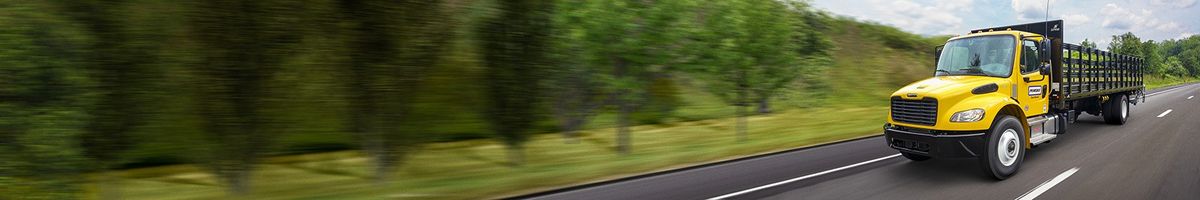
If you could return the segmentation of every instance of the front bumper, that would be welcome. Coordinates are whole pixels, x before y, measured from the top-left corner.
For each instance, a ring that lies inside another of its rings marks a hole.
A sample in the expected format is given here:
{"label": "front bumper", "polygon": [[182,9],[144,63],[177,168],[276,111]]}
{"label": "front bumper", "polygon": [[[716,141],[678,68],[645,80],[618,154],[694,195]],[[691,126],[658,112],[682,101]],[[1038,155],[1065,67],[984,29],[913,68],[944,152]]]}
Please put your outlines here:
{"label": "front bumper", "polygon": [[885,140],[891,148],[896,149],[902,152],[935,157],[952,158],[975,157],[986,152],[985,134],[987,130],[975,131],[940,131],[898,126],[887,124],[884,129]]}

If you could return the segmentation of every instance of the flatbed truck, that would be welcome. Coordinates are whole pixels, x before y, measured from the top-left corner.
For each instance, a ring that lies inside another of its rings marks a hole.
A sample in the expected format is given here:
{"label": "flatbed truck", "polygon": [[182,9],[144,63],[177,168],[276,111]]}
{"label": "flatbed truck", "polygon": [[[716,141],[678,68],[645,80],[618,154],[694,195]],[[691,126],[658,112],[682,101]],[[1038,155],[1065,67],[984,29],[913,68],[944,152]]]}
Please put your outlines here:
{"label": "flatbed truck", "polygon": [[1033,23],[973,30],[968,34],[951,38],[945,44],[935,49],[936,68],[933,77],[915,82],[896,91],[890,97],[890,108],[884,129],[886,144],[914,162],[935,158],[975,158],[986,176],[1002,180],[1016,173],[1030,149],[1069,132],[1071,124],[1083,113],[1101,116],[1107,124],[1121,125],[1129,121],[1130,106],[1145,98],[1142,76],[1145,68],[1142,58],[1116,54],[1106,51],[1063,42],[1063,20]]}

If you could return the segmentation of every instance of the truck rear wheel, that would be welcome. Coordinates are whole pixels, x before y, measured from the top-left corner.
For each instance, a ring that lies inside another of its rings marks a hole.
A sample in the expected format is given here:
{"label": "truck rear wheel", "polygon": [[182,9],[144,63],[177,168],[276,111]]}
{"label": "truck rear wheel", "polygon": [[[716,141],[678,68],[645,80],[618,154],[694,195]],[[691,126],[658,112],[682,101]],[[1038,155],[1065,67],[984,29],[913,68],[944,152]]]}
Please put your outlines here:
{"label": "truck rear wheel", "polygon": [[924,161],[929,159],[932,157],[927,156],[909,153],[902,153],[904,152],[900,153],[906,158],[907,158],[913,161]]}
{"label": "truck rear wheel", "polygon": [[991,129],[987,135],[987,147],[985,152],[978,157],[981,167],[985,174],[999,180],[1003,180],[1015,174],[1023,161],[1025,155],[1024,142],[1024,133],[1023,126],[1017,118],[1010,116],[1000,116],[994,123]]}
{"label": "truck rear wheel", "polygon": [[1110,124],[1121,125],[1125,124],[1128,118],[1129,114],[1129,103],[1125,95],[1121,94],[1113,94],[1109,96],[1109,100],[1103,104],[1103,109],[1102,114],[1105,122]]}

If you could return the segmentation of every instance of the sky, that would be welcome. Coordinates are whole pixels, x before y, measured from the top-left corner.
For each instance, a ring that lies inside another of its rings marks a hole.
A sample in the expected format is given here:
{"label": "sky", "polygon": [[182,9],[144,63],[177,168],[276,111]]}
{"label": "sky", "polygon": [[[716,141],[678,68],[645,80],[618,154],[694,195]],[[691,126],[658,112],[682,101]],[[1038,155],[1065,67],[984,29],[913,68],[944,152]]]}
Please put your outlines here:
{"label": "sky", "polygon": [[1065,42],[1077,44],[1086,38],[1097,43],[1098,47],[1106,48],[1111,40],[1111,36],[1131,32],[1144,40],[1155,40],[1178,39],[1200,33],[1200,6],[1197,0],[811,0],[815,7],[838,15],[849,16],[860,20],[877,22],[898,27],[903,30],[924,35],[960,35],[974,29],[1044,21],[1047,16],[1047,2],[1050,20],[1063,19]]}

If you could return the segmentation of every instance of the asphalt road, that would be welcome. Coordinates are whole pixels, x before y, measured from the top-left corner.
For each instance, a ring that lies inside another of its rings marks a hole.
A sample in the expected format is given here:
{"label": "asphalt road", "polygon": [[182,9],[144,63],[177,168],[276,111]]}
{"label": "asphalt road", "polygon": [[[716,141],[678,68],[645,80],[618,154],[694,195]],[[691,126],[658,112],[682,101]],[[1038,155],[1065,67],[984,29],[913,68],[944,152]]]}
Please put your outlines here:
{"label": "asphalt road", "polygon": [[545,199],[1023,199],[1200,199],[1200,83],[1185,86],[1149,91],[1146,101],[1133,107],[1127,124],[1120,126],[1104,124],[1099,117],[1084,114],[1070,128],[1070,132],[1029,151],[1019,173],[1004,181],[998,181],[983,175],[976,161],[967,159],[936,159],[915,163],[897,155],[895,150],[888,148],[881,136],[753,158],[552,192],[517,198]]}

